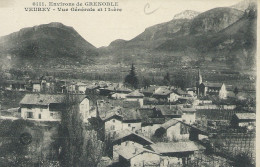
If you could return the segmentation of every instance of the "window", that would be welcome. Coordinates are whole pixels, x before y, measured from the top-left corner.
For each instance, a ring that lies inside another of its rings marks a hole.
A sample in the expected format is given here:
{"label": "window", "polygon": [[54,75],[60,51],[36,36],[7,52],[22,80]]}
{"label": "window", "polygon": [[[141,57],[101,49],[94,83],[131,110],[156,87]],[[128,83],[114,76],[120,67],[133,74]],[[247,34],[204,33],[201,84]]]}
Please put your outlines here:
{"label": "window", "polygon": [[33,118],[33,112],[27,112],[27,118]]}
{"label": "window", "polygon": [[131,124],[128,124],[128,127],[131,127]]}
{"label": "window", "polygon": [[113,124],[110,128],[111,130],[115,130],[115,126]]}
{"label": "window", "polygon": [[40,115],[39,113],[38,118],[41,119],[41,114]]}

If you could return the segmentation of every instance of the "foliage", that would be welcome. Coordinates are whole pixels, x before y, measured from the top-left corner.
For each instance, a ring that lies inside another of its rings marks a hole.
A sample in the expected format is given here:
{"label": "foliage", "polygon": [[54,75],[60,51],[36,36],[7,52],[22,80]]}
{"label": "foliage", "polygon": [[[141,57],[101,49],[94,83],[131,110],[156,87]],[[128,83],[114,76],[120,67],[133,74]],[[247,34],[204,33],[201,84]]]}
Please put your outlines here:
{"label": "foliage", "polygon": [[243,152],[244,153],[241,153],[237,155],[236,156],[234,162],[233,166],[234,165],[236,167],[252,167],[254,166],[251,159],[247,153]]}
{"label": "foliage", "polygon": [[81,119],[80,118],[79,108],[77,104],[77,98],[76,96],[71,94],[67,94],[65,100],[65,109],[61,114],[61,126],[59,132],[60,141],[61,145],[60,162],[61,166],[68,167],[73,166],[77,167],[80,166],[80,158],[82,154],[83,150],[83,144],[84,140],[83,135],[83,123]]}
{"label": "foliage", "polygon": [[137,87],[138,89],[138,83],[139,85],[138,79],[136,74],[134,65],[132,63],[132,66],[130,70],[130,72],[125,78],[125,85],[136,89]]}
{"label": "foliage", "polygon": [[74,166],[72,167],[89,166],[96,166],[100,160],[103,154],[103,145],[104,145],[102,141],[98,140],[97,133],[94,131],[87,131],[85,124],[82,120],[79,111],[79,107],[77,97],[77,95],[67,94],[65,101],[65,109],[63,113],[62,111],[61,118],[61,126],[59,132],[59,140],[61,148],[59,159],[61,166],[65,167],[69,167]]}
{"label": "foliage", "polygon": [[168,71],[164,77],[164,81],[163,79],[164,86],[165,85],[169,86],[171,84],[170,75]]}

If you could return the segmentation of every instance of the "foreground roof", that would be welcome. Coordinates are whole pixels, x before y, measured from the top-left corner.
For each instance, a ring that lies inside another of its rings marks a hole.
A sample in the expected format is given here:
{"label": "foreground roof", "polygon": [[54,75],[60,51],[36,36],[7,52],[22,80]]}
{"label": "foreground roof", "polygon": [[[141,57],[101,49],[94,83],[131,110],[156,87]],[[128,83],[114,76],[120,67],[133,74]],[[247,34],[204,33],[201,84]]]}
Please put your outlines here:
{"label": "foreground roof", "polygon": [[254,113],[237,113],[235,114],[238,119],[245,120],[255,120],[256,118],[256,114]]}
{"label": "foreground roof", "polygon": [[118,150],[117,151],[118,154],[124,158],[128,160],[136,156],[145,152],[156,154],[158,154],[154,152],[145,148],[143,148],[137,147],[133,145],[128,145],[130,146],[122,147]]}
{"label": "foreground roof", "polygon": [[[153,142],[149,139],[142,135],[134,132],[132,131],[127,130],[123,130],[119,132],[118,135],[119,136],[116,136],[113,142],[121,141],[125,139],[126,142],[128,140],[129,142],[129,138],[128,137],[133,136],[135,137],[130,141],[135,140],[133,141],[138,143],[138,141],[140,141],[139,145],[140,144],[141,144],[145,142],[145,143],[149,144],[153,144]],[[142,140],[142,142],[141,142],[140,140]]]}
{"label": "foreground roof", "polygon": [[166,143],[164,142],[156,143],[149,146],[152,148],[153,152],[154,151],[158,153],[178,153],[194,151],[203,150],[206,148],[192,141],[184,141],[182,142],[174,142]]}

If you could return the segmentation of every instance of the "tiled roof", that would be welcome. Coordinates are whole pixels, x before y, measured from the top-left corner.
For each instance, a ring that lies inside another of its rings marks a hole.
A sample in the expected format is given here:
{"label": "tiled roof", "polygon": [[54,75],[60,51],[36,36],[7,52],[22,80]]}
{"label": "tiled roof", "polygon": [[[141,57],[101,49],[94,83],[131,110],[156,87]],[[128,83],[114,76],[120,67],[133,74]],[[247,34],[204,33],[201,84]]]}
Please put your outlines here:
{"label": "tiled roof", "polygon": [[151,149],[158,153],[179,153],[193,151],[203,150],[206,149],[202,146],[192,141],[187,141],[183,142],[175,142],[165,143],[163,142],[157,143],[150,145]]}
{"label": "tiled roof", "polygon": [[247,120],[255,120],[256,118],[256,114],[254,113],[237,113],[235,114],[238,119]]}
{"label": "tiled roof", "polygon": [[110,118],[114,116],[118,116],[123,121],[136,121],[141,120],[141,118],[139,110],[135,109],[123,108],[119,106],[114,107],[107,105],[98,108],[99,114],[100,119],[104,121],[105,121]]}
{"label": "tiled roof", "polygon": [[222,83],[215,83],[207,82],[203,82],[203,84],[207,87],[213,87],[220,88],[222,85]]}
{"label": "tiled roof", "polygon": [[[151,140],[140,134],[138,134],[132,131],[127,130],[123,130],[121,131],[120,131],[113,141],[114,142],[118,141],[116,140],[121,140],[126,137],[132,135],[136,136],[138,138],[142,138],[141,139],[146,141],[147,143],[152,144],[154,143],[151,141]],[[139,139],[135,139],[137,140]],[[140,142],[139,144],[141,144]]]}
{"label": "tiled roof", "polygon": [[154,93],[154,91],[158,88],[160,87],[158,86],[151,86],[145,89],[142,89],[141,92],[146,93]]}
{"label": "tiled roof", "polygon": [[172,91],[166,88],[162,87],[159,88],[155,91],[153,95],[170,95],[168,94],[172,93]]}
{"label": "tiled roof", "polygon": [[[26,94],[22,100],[20,102],[21,105],[45,105],[45,106],[50,104],[53,103],[59,104],[64,103],[66,99],[66,95],[62,94],[55,95],[51,94]],[[87,96],[85,95],[75,95],[76,98],[78,102],[80,102]]]}
{"label": "tiled roof", "polygon": [[181,111],[179,107],[177,106],[163,105],[156,105],[155,107],[156,109],[161,111],[162,115],[177,115],[181,114]]}
{"label": "tiled roof", "polygon": [[144,97],[144,94],[139,92],[140,91],[136,90],[132,92],[128,94],[127,93],[127,97]]}
{"label": "tiled roof", "polygon": [[173,92],[179,95],[185,95],[189,93],[187,93],[181,89],[179,87],[177,90],[176,88]]}
{"label": "tiled roof", "polygon": [[161,125],[162,128],[166,129],[170,128],[170,127],[175,125],[180,122],[181,121],[179,121],[175,119],[172,119],[168,121]]}
{"label": "tiled roof", "polygon": [[111,106],[107,107],[109,106],[102,106],[102,108],[98,108],[99,114],[100,119],[104,121],[105,121],[110,118],[114,116],[118,116],[118,117],[122,118],[122,115],[120,114],[121,112],[121,107],[116,107],[112,108]]}
{"label": "tiled roof", "polygon": [[134,121],[141,120],[141,118],[140,113],[138,109],[127,109],[123,108],[122,113],[123,121]]}
{"label": "tiled roof", "polygon": [[184,108],[180,109],[183,111],[181,112],[187,112],[191,113],[192,112],[196,112],[196,109],[192,107],[193,108]]}
{"label": "tiled roof", "polygon": [[120,147],[121,148],[117,150],[117,153],[124,158],[128,160],[136,156],[145,152],[147,152],[156,154],[158,154],[150,150],[143,148],[137,147],[133,145],[128,145],[130,146]]}

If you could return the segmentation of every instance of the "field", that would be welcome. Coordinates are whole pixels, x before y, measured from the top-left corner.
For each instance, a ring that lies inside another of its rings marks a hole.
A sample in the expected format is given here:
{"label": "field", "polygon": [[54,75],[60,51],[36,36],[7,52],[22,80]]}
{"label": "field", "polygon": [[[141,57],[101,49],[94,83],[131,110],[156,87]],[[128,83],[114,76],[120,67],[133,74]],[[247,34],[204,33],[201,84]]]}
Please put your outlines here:
{"label": "field", "polygon": [[255,153],[256,139],[255,133],[220,133],[216,138],[212,139],[212,140],[221,153],[223,153],[229,156],[235,157],[237,155],[241,153],[245,153],[254,161],[255,161],[256,151]]}

